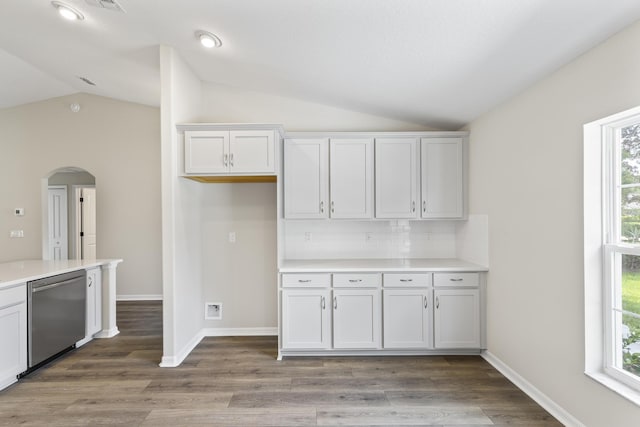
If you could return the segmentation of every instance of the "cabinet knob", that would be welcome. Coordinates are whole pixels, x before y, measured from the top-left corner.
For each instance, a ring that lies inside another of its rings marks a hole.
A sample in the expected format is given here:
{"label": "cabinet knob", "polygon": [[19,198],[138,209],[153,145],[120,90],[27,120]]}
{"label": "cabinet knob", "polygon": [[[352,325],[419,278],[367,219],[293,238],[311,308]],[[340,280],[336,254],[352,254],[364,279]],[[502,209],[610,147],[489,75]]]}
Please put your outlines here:
{"label": "cabinet knob", "polygon": [[423,212],[426,212],[426,201],[423,201]]}
{"label": "cabinet knob", "polygon": [[225,167],[228,166],[228,160],[229,156],[228,154],[224,154],[223,158],[223,162]]}
{"label": "cabinet knob", "polygon": [[325,302],[325,298],[324,295],[321,299],[321,306],[323,310],[326,308]]}
{"label": "cabinet knob", "polygon": [[334,296],[334,309],[337,310],[337,297]]}
{"label": "cabinet knob", "polygon": [[412,212],[415,212],[415,201],[413,201],[412,204]]}
{"label": "cabinet knob", "polygon": [[436,308],[439,309],[439,297],[436,297]]}
{"label": "cabinet knob", "polygon": [[428,306],[428,301],[427,296],[424,296],[424,308],[426,309]]}
{"label": "cabinet knob", "polygon": [[400,279],[401,282],[411,282],[414,280],[412,279]]}
{"label": "cabinet knob", "polygon": [[230,166],[233,167],[234,165],[234,155],[232,152],[230,155]]}
{"label": "cabinet knob", "polygon": [[331,201],[331,213],[334,213],[335,211],[334,206],[335,208],[334,201]]}
{"label": "cabinet knob", "polygon": [[324,213],[324,201],[321,201],[320,204],[320,212],[323,213]]}

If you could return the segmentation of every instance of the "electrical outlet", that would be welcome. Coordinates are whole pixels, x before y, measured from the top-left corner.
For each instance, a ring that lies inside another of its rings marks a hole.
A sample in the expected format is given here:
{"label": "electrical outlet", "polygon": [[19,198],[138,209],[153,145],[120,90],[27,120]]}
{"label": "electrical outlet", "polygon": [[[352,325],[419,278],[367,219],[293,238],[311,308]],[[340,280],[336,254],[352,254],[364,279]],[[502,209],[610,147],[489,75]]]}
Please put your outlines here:
{"label": "electrical outlet", "polygon": [[230,232],[229,231],[228,237],[228,241],[231,243],[235,243],[236,241],[236,232],[232,232],[234,231]]}
{"label": "electrical outlet", "polygon": [[10,238],[23,238],[24,236],[24,230],[11,230],[10,233]]}
{"label": "electrical outlet", "polygon": [[15,208],[14,213],[15,216],[24,216],[24,208]]}
{"label": "electrical outlet", "polygon": [[311,241],[312,239],[312,233],[310,232],[305,232],[304,235],[304,240],[307,241]]}

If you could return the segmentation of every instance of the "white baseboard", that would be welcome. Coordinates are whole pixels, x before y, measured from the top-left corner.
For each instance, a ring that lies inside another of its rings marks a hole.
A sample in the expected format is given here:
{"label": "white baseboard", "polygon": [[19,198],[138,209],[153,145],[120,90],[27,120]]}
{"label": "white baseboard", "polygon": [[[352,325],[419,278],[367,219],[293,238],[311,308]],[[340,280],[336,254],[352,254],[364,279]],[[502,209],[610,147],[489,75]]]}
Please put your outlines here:
{"label": "white baseboard", "polygon": [[149,295],[117,295],[116,298],[117,301],[162,301],[163,299],[163,295],[156,295],[153,294]]}
{"label": "white baseboard", "polygon": [[255,327],[253,328],[206,328],[202,330],[203,336],[207,337],[228,336],[276,336],[278,333],[277,327]]}
{"label": "white baseboard", "polygon": [[488,351],[483,351],[481,356],[496,369],[525,393],[546,410],[565,426],[570,427],[586,427],[582,423],[545,394],[538,389],[503,362],[494,355]]}
{"label": "white baseboard", "polygon": [[180,365],[197,345],[198,345],[204,336],[202,331],[200,331],[174,356],[163,356],[159,365],[161,367],[176,367]]}

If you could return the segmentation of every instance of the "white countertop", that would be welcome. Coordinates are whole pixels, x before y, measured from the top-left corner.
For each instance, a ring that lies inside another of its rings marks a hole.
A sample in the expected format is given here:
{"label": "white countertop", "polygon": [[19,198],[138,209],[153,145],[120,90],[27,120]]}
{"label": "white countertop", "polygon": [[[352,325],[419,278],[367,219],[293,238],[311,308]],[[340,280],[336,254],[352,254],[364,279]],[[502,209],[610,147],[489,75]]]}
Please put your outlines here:
{"label": "white countertop", "polygon": [[29,281],[77,270],[84,269],[110,264],[117,264],[123,261],[120,259],[101,259],[97,260],[25,260],[2,263],[0,263],[0,289]]}
{"label": "white countertop", "polygon": [[336,272],[382,272],[401,271],[424,272],[483,272],[488,271],[487,267],[457,259],[327,259],[323,260],[284,260],[279,270],[280,273]]}

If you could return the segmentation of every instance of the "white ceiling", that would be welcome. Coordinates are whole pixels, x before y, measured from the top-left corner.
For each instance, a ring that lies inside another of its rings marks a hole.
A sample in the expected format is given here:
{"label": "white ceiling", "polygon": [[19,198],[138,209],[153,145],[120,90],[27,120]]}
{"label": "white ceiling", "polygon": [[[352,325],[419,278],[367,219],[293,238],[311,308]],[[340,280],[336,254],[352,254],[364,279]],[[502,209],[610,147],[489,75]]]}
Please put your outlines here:
{"label": "white ceiling", "polygon": [[[640,18],[639,0],[117,0],[125,10],[125,14],[89,6],[85,0],[62,0],[84,12],[85,21],[69,22],[59,17],[49,0],[4,0],[0,17],[0,108],[78,92],[86,92],[149,105],[160,105],[158,44],[172,45],[204,81],[290,97],[437,127],[455,130]],[[223,39],[222,49],[206,50],[198,44],[193,33],[199,29],[211,31]],[[89,77],[97,86],[84,84],[77,76]]]}

